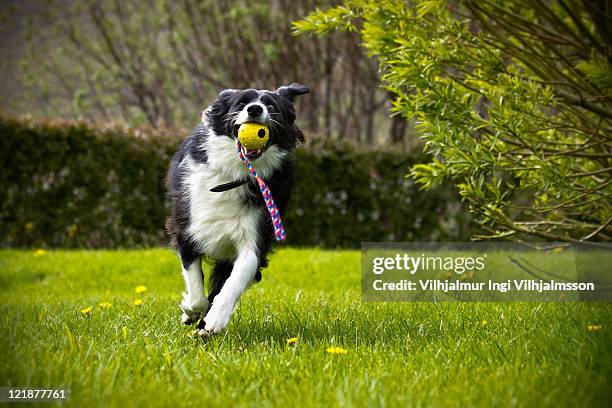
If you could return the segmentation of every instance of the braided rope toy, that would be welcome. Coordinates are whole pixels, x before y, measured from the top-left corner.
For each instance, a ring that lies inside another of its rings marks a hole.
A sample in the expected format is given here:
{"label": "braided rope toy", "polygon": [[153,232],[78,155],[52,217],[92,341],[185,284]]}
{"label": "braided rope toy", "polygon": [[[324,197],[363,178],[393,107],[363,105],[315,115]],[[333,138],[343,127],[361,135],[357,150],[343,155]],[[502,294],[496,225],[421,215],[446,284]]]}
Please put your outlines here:
{"label": "braided rope toy", "polygon": [[266,207],[271,217],[274,230],[275,237],[277,241],[285,241],[286,235],[279,212],[269,188],[263,180],[257,173],[251,162],[249,160],[242,152],[242,146],[238,137],[236,140],[236,146],[239,158],[244,162],[251,175],[256,179],[265,202]]}

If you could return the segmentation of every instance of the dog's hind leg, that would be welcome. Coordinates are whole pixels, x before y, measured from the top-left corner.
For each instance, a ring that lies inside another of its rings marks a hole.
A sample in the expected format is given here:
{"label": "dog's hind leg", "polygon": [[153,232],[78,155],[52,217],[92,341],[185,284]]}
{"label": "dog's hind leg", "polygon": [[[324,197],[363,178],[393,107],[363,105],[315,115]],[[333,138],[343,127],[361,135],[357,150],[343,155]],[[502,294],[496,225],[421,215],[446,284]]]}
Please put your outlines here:
{"label": "dog's hind leg", "polygon": [[199,332],[203,335],[217,334],[227,327],[228,324],[237,302],[244,291],[253,280],[257,272],[259,263],[258,257],[255,251],[250,249],[242,249],[239,253],[229,276],[214,299],[213,303],[205,318],[205,328]]}
{"label": "dog's hind leg", "polygon": [[204,294],[204,284],[203,273],[201,267],[201,258],[199,254],[196,254],[191,243],[185,242],[179,244],[179,254],[182,265],[182,273],[187,287],[180,305],[182,312],[181,321],[186,324],[192,324],[198,321],[207,312],[209,303]]}
{"label": "dog's hind leg", "polygon": [[233,267],[233,263],[227,260],[220,260],[215,262],[210,275],[209,284],[208,302],[211,304],[213,303],[215,297],[220,293],[221,289],[230,275],[232,271]]}

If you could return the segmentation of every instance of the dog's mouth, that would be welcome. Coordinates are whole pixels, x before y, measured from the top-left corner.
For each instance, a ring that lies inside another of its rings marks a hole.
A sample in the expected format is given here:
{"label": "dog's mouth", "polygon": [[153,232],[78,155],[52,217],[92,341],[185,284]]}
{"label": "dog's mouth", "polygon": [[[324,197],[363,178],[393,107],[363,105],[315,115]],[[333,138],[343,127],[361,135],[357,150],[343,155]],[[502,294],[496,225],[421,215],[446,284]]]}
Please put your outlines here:
{"label": "dog's mouth", "polygon": [[263,150],[262,149],[250,150],[246,149],[244,146],[240,145],[241,152],[242,152],[244,156],[248,158],[250,160],[255,160],[262,156],[263,152]]}
{"label": "dog's mouth", "polygon": [[[255,160],[261,157],[269,145],[269,142],[260,149],[250,150],[241,145],[239,141],[240,149],[242,153],[247,159],[251,160]],[[232,127],[232,131],[234,138],[238,139],[238,129],[242,123],[235,123]],[[251,121],[255,123],[260,123],[267,126],[266,124],[259,121]]]}

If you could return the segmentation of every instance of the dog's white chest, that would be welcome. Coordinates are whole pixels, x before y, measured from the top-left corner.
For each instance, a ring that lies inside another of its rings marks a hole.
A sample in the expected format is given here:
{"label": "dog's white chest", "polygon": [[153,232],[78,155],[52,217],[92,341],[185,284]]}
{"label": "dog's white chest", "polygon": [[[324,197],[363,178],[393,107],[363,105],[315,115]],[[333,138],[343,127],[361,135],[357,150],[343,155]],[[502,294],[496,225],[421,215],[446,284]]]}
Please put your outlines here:
{"label": "dog's white chest", "polygon": [[244,198],[245,186],[222,192],[210,192],[212,187],[231,181],[224,178],[217,174],[206,165],[201,165],[198,170],[192,173],[188,178],[190,201],[190,221],[188,231],[193,240],[202,252],[220,259],[234,259],[238,249],[254,249],[260,218],[263,214],[261,207],[254,207],[245,202]]}
{"label": "dog's white chest", "polygon": [[[211,135],[202,147],[207,153],[208,163],[196,163],[190,156],[186,157],[180,165],[180,170],[185,172],[184,182],[189,199],[189,225],[187,232],[202,253],[220,259],[234,259],[239,250],[251,250],[256,251],[261,217],[268,216],[264,207],[251,205],[245,200],[246,186],[242,186],[223,192],[211,192],[210,188],[233,181],[251,177],[245,166],[237,156],[235,143],[231,138]],[[279,167],[286,153],[281,151],[275,146],[271,146],[254,165],[258,173],[264,178],[270,176],[275,168]]]}

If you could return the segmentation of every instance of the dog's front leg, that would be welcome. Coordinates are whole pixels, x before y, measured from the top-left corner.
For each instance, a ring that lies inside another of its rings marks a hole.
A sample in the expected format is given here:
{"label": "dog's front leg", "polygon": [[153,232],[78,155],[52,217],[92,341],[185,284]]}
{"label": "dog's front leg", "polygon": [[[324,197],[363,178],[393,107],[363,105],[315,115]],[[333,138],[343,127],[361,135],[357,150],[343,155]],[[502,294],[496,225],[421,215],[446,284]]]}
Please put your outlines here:
{"label": "dog's front leg", "polygon": [[189,258],[183,255],[181,261],[183,266],[182,271],[186,286],[186,291],[183,296],[180,306],[183,312],[181,318],[182,322],[186,324],[192,324],[201,318],[208,308],[208,301],[204,294],[203,274],[201,268],[201,260],[199,256]]}
{"label": "dog's front leg", "polygon": [[215,297],[211,307],[205,318],[205,328],[199,332],[203,335],[217,334],[227,327],[235,306],[241,295],[252,281],[256,273],[259,261],[255,251],[250,249],[244,249],[239,252],[231,273],[218,295]]}

